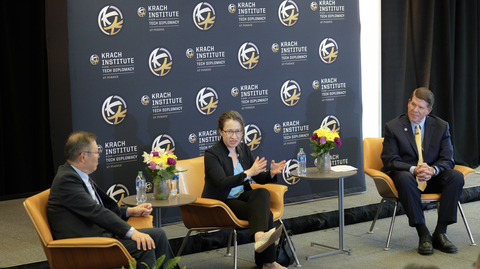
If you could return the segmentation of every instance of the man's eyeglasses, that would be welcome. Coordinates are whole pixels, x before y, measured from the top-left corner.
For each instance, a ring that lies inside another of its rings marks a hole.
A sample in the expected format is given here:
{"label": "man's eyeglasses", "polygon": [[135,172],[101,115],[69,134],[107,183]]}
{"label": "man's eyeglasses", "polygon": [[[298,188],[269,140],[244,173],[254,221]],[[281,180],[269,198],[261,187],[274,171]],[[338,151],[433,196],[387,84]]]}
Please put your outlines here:
{"label": "man's eyeglasses", "polygon": [[239,137],[243,136],[243,130],[222,130],[229,136],[233,136],[233,134],[234,134]]}
{"label": "man's eyeglasses", "polygon": [[100,155],[103,151],[104,150],[100,147],[98,147],[98,151],[97,152],[85,151],[83,152],[88,153],[94,153]]}

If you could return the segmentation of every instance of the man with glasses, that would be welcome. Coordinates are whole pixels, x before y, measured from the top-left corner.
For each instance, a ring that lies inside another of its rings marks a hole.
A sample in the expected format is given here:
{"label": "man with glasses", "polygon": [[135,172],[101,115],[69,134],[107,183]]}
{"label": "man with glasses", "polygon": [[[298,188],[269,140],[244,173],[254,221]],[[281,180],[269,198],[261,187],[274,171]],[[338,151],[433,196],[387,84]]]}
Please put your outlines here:
{"label": "man with glasses", "polygon": [[160,228],[141,229],[137,230],[130,226],[126,221],[130,216],[146,216],[152,212],[151,204],[146,203],[135,207],[121,207],[93,182],[89,175],[97,169],[98,160],[102,151],[96,143],[96,136],[92,133],[80,131],[71,134],[66,143],[64,151],[67,162],[60,166],[51,186],[47,210],[48,219],[54,240],[59,239],[85,237],[108,237],[115,238],[120,241],[137,261],[137,268],[144,268],[141,262],[144,262],[151,267],[159,256],[166,254],[166,262],[174,257],[165,232]]}

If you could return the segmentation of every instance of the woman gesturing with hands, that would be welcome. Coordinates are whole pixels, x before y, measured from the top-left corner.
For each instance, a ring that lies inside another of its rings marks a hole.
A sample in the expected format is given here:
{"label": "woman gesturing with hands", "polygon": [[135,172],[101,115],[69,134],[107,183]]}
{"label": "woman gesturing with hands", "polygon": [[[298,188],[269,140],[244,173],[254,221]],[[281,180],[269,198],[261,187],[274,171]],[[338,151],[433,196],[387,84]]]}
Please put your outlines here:
{"label": "woman gesturing with hands", "polygon": [[250,185],[251,180],[261,185],[277,181],[276,175],[284,169],[286,163],[284,159],[277,163],[273,159],[270,163],[270,170],[266,170],[269,162],[263,157],[254,157],[247,145],[242,142],[245,127],[243,117],[237,111],[227,111],[218,118],[218,128],[221,138],[215,145],[205,151],[205,184],[202,196],[204,198],[216,199],[226,203],[239,219],[249,220],[250,238],[255,241],[255,263],[262,268],[285,268],[276,262],[275,247],[275,242],[281,234],[282,226],[275,228],[273,224],[273,215],[270,210],[270,192],[263,188],[252,189]]}

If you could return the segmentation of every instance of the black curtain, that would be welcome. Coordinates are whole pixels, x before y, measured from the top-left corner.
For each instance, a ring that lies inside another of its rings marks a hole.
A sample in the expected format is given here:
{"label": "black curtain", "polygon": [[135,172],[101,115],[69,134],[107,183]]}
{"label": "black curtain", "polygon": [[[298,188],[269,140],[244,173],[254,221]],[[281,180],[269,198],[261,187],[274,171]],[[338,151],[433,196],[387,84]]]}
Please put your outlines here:
{"label": "black curtain", "polygon": [[4,72],[2,89],[0,93],[0,115],[1,119],[0,146],[0,197],[13,196],[20,193],[27,193],[42,189],[49,185],[47,174],[51,181],[53,173],[52,156],[49,126],[48,91],[46,51],[45,41],[44,6],[43,1],[33,1],[27,4],[15,1],[2,1],[2,39]]}
{"label": "black curtain", "polygon": [[435,102],[432,113],[449,122],[456,163],[476,168],[479,164],[480,126],[478,122],[479,114],[479,75],[480,25],[479,20],[480,6],[477,0],[444,0],[440,1],[430,0],[382,0],[381,4],[382,66],[382,126],[391,119],[407,111],[407,102],[412,91],[416,88],[423,86],[429,88],[435,95]]}
{"label": "black curtain", "polygon": [[[24,197],[49,188],[59,164],[64,162],[63,147],[67,136],[72,131],[71,122],[70,94],[68,73],[66,1],[48,0],[47,5],[51,7],[47,13],[52,15],[46,20],[46,5],[45,1],[30,1],[26,6],[24,2],[12,1],[2,1],[2,52],[4,68],[2,86],[0,94],[0,200],[4,200]],[[50,66],[58,66],[52,71]],[[46,31],[50,28],[56,31]]]}

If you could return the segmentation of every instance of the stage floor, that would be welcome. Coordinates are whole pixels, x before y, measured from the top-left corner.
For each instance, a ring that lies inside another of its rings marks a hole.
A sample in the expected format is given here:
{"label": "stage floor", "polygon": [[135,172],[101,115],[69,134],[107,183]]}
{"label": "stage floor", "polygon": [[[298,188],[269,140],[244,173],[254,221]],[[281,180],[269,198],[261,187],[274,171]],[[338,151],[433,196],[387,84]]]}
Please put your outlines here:
{"label": "stage floor", "polygon": [[[460,250],[455,254],[448,254],[435,250],[432,256],[420,256],[416,251],[418,240],[415,229],[408,227],[408,220],[404,214],[397,216],[389,251],[383,251],[391,218],[383,218],[377,221],[373,234],[367,233],[377,206],[381,199],[377,192],[372,179],[366,176],[367,191],[365,193],[346,196],[344,201],[346,212],[345,247],[354,249],[352,255],[342,254],[335,254],[306,261],[307,256],[329,251],[324,248],[311,246],[311,241],[332,246],[338,246],[338,227],[329,227],[330,221],[322,221],[336,218],[338,209],[337,198],[332,198],[286,206],[282,219],[287,227],[294,231],[293,239],[302,268],[404,268],[410,264],[423,265],[433,265],[439,268],[470,268],[480,252],[480,246],[470,246],[470,242],[460,215],[457,223],[449,226],[447,234]],[[2,239],[0,246],[0,268],[44,268],[46,259],[34,228],[22,204],[24,198],[0,202],[0,235]],[[180,265],[188,269],[219,268],[231,268],[233,264],[232,257],[224,257],[227,248],[219,248],[181,256]],[[478,194],[480,189],[480,174],[467,176],[463,198],[469,201],[462,204],[475,240],[480,244],[480,216],[477,211],[480,205]],[[253,259],[253,243],[243,243],[238,248],[238,268],[256,268]],[[188,230],[181,223],[162,227],[164,228],[175,252]],[[433,232],[436,222],[436,210],[426,210],[425,214],[428,228]],[[312,224],[304,224],[318,219],[318,228],[312,228]],[[480,167],[475,170],[480,172]]]}

